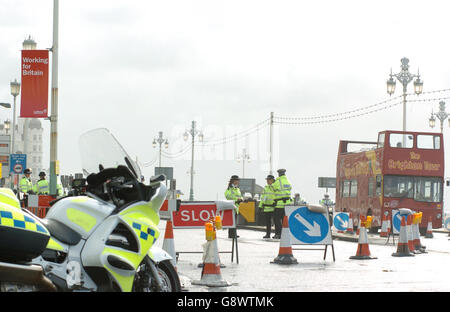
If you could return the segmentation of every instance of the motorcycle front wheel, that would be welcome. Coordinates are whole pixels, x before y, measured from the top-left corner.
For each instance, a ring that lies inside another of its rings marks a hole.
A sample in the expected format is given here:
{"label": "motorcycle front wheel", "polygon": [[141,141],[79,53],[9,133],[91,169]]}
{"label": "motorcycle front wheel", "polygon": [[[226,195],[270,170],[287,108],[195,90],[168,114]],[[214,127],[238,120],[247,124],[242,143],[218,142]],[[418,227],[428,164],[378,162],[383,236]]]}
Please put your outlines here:
{"label": "motorcycle front wheel", "polygon": [[181,292],[181,285],[178,274],[175,269],[170,260],[166,260],[159,263],[155,264],[157,272],[162,283],[162,289],[159,290],[157,284],[156,280],[153,275],[150,265],[151,265],[150,261],[153,261],[147,256],[146,256],[139,267],[136,273],[133,285],[133,292]]}

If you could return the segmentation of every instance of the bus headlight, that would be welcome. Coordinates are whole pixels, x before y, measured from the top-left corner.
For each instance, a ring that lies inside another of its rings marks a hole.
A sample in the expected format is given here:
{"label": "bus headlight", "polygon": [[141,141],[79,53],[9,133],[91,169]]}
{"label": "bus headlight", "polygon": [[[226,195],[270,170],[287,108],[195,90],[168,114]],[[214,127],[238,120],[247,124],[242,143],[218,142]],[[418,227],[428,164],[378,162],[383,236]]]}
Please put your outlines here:
{"label": "bus headlight", "polygon": [[436,215],[437,219],[440,219],[441,218],[441,214],[439,213]]}

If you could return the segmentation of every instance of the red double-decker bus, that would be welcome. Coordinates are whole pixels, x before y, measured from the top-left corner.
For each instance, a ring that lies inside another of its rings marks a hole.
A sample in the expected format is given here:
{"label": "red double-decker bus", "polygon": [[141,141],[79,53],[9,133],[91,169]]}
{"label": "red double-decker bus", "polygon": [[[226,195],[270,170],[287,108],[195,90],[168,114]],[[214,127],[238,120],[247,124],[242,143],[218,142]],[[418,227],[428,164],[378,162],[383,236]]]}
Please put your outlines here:
{"label": "red double-decker bus", "polygon": [[[422,221],[419,226],[420,232],[425,234],[430,216],[433,228],[442,228],[443,206],[444,162],[444,154],[443,137],[441,133],[412,132],[393,131],[387,130],[379,132],[377,142],[355,141],[340,141],[337,162],[335,211],[341,211],[352,212],[354,225],[358,225],[359,215],[371,215],[373,218],[371,231],[376,232],[381,226],[382,214],[388,215],[392,219],[392,209],[406,208],[423,213]],[[357,151],[352,151],[350,147],[365,147]]]}

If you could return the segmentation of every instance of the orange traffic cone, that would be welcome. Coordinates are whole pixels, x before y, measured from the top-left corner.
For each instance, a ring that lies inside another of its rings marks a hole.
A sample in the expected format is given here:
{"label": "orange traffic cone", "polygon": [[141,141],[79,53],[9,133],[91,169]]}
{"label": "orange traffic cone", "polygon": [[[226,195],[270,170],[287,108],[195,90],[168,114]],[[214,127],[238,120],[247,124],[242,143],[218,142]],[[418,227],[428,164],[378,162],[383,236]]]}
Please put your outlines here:
{"label": "orange traffic cone", "polygon": [[361,260],[368,259],[377,259],[377,257],[372,257],[370,253],[369,246],[368,237],[367,233],[366,226],[369,226],[369,222],[366,218],[365,216],[360,216],[360,235],[359,235],[357,251],[355,256],[351,256],[350,259],[357,259]]}
{"label": "orange traffic cone", "polygon": [[431,215],[428,220],[427,230],[426,233],[425,238],[433,238],[432,225],[432,220]]}
{"label": "orange traffic cone", "polygon": [[388,235],[388,223],[387,216],[383,214],[382,221],[382,225],[380,233],[380,237],[387,237]]}
{"label": "orange traffic cone", "polygon": [[200,280],[196,280],[192,281],[192,285],[200,285],[212,287],[222,287],[231,286],[231,284],[222,278],[220,269],[220,265],[219,254],[215,238],[212,240],[208,240],[203,246],[203,266]]}
{"label": "orange traffic cone", "polygon": [[406,222],[405,217],[401,216],[401,224],[399,238],[397,248],[397,252],[392,254],[392,256],[400,257],[409,256],[414,256],[414,254],[409,251],[407,236],[406,229]]}
{"label": "orange traffic cone", "polygon": [[174,238],[172,221],[168,220],[166,223],[165,233],[164,238],[162,249],[166,251],[172,258],[171,260],[170,260],[176,270],[176,264],[177,260],[176,257],[176,253],[174,243]]}
{"label": "orange traffic cone", "polygon": [[282,229],[280,242],[279,253],[272,263],[283,264],[298,264],[297,259],[293,256],[291,243],[289,229],[288,220],[287,216],[284,216],[283,221],[283,225]]}
{"label": "orange traffic cone", "polygon": [[415,251],[413,234],[412,227],[412,225],[413,215],[408,215],[407,218],[407,223],[406,228],[407,232],[408,246],[410,252],[412,253],[416,253]]}
{"label": "orange traffic cone", "polygon": [[350,234],[354,234],[353,227],[353,219],[352,214],[350,211],[349,216],[348,225],[345,233]]}

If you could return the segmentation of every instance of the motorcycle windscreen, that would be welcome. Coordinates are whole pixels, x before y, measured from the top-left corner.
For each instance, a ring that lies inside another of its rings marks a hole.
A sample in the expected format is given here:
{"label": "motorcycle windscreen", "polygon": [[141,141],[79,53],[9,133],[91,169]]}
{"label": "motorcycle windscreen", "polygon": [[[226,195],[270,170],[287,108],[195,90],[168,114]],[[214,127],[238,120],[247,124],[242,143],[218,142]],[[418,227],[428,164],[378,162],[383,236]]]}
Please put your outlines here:
{"label": "motorcycle windscreen", "polygon": [[104,168],[115,168],[120,165],[128,167],[133,174],[135,174],[137,179],[140,180],[141,175],[141,171],[138,165],[130,157],[122,146],[107,128],[99,128],[87,132],[81,135],[79,139],[79,147],[82,164],[83,172],[86,176],[92,173],[98,173],[100,164]]}

